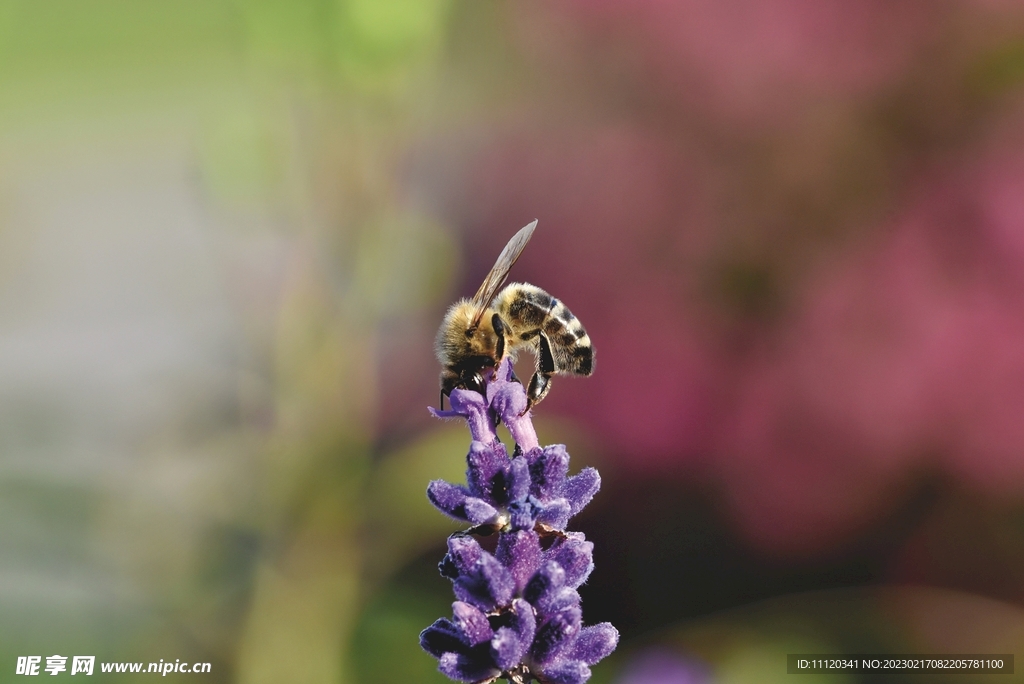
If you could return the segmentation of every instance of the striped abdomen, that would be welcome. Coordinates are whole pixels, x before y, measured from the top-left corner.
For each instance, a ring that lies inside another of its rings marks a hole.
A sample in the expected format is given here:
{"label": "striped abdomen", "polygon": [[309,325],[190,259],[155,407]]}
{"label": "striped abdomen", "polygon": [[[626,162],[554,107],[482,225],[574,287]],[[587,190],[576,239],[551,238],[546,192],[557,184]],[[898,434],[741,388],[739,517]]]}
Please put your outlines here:
{"label": "striped abdomen", "polygon": [[[505,342],[512,348],[528,346],[536,351],[542,346],[540,338],[542,333],[549,347],[554,368],[538,368],[542,371],[587,376],[592,374],[594,367],[594,351],[589,337],[581,322],[563,303],[538,287],[523,283],[512,283],[505,287],[495,299],[494,307],[510,330]],[[544,365],[542,359],[538,359],[540,367]]]}

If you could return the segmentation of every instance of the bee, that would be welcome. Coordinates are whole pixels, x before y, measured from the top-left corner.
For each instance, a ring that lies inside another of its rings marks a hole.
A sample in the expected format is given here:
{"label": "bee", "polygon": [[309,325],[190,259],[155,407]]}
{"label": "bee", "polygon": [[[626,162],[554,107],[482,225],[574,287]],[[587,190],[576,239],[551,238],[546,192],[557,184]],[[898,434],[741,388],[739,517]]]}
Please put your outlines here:
{"label": "bee", "polygon": [[464,388],[484,393],[486,372],[495,368],[509,354],[514,360],[517,349],[529,349],[536,356],[536,368],[527,388],[527,412],[550,392],[552,374],[592,375],[594,368],[594,349],[582,324],[563,303],[540,288],[526,283],[511,283],[499,292],[511,269],[532,236],[537,224],[536,220],[516,233],[501,252],[496,262],[473,297],[455,302],[446,313],[436,337],[436,354],[443,368],[440,375],[441,405],[454,388]]}

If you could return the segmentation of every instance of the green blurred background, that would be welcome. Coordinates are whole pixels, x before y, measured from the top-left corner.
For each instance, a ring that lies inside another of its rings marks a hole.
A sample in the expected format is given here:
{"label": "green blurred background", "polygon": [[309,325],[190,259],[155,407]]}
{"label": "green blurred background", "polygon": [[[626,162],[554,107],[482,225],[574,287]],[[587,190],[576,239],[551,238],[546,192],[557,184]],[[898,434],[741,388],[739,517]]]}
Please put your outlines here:
{"label": "green blurred background", "polygon": [[[559,380],[536,416],[541,442],[566,442],[576,467],[599,466],[605,489],[574,525],[595,541],[597,570],[582,594],[586,622],[613,621],[624,635],[618,654],[596,668],[594,681],[639,684],[784,681],[786,652],[1011,652],[1024,642],[1024,15],[1018,3],[990,1],[472,2],[468,0],[0,0],[0,681],[13,681],[17,655],[95,655],[98,661],[208,661],[210,682],[396,683],[445,681],[416,643],[419,630],[450,610],[450,585],[435,570],[454,527],[423,496],[429,479],[461,480],[469,437],[461,426],[431,422],[425,408],[438,400],[432,339],[446,304],[473,291],[507,238],[535,217],[541,225],[515,273],[563,298],[589,327],[599,358],[594,379]],[[905,681],[853,675],[800,681]],[[145,676],[95,674],[98,681],[143,681]]]}

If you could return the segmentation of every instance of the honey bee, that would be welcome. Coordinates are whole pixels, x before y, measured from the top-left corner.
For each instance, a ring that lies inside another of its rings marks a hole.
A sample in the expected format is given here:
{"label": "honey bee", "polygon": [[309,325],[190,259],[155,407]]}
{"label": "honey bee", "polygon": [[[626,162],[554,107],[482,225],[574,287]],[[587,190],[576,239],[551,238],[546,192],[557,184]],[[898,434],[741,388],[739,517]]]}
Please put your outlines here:
{"label": "honey bee", "polygon": [[536,369],[527,388],[527,411],[541,401],[550,390],[552,374],[592,375],[594,367],[594,349],[584,327],[564,304],[540,288],[526,283],[511,283],[499,292],[511,269],[532,236],[537,224],[536,220],[516,233],[501,252],[496,262],[473,297],[459,300],[448,309],[436,337],[436,354],[443,368],[440,375],[441,403],[457,387],[484,393],[485,371],[495,368],[508,355],[514,356],[517,350],[527,348],[536,356]]}

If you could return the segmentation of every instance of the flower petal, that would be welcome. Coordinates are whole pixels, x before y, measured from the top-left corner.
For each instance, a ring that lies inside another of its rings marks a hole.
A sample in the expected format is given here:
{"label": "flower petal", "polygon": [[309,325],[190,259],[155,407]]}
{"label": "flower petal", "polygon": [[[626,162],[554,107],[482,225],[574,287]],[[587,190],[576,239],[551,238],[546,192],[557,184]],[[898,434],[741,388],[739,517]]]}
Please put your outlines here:
{"label": "flower petal", "polygon": [[536,522],[536,517],[539,511],[531,502],[527,501],[511,503],[508,508],[510,516],[510,525],[513,530],[532,530]]}
{"label": "flower petal", "polygon": [[548,498],[559,495],[567,477],[570,457],[563,445],[553,445],[544,448],[541,453],[531,464],[531,493],[542,500]]}
{"label": "flower petal", "polygon": [[580,533],[570,533],[568,537],[547,551],[544,555],[545,559],[555,561],[564,569],[566,577],[565,581],[566,585],[575,588],[584,583],[594,568],[593,559],[593,543],[585,540],[584,536]]}
{"label": "flower petal", "polygon": [[571,516],[575,516],[589,503],[600,488],[601,482],[600,476],[594,468],[586,468],[567,480],[561,492],[562,496],[569,500],[571,508]]}
{"label": "flower petal", "polygon": [[539,603],[536,607],[539,613],[543,615],[551,614],[562,610],[566,608],[580,605],[580,597],[577,591],[567,586],[564,586],[546,595]]}
{"label": "flower petal", "polygon": [[453,588],[458,599],[471,604],[486,612],[509,603],[513,594],[515,583],[509,570],[491,555],[484,552],[473,571],[456,579]]}
{"label": "flower petal", "polygon": [[483,500],[473,497],[468,497],[465,506],[465,511],[467,520],[475,525],[480,525],[493,522],[498,518],[498,510]]}
{"label": "flower petal", "polygon": [[490,522],[497,517],[497,509],[481,499],[471,496],[464,486],[449,483],[443,480],[435,480],[429,483],[427,490],[428,499],[437,509],[453,518],[477,524]]}
{"label": "flower petal", "polygon": [[458,573],[466,574],[471,573],[485,552],[476,540],[469,536],[458,534],[452,534],[448,540],[448,556]]}
{"label": "flower petal", "polygon": [[550,526],[555,529],[564,530],[571,516],[571,507],[569,501],[561,497],[553,498],[540,502],[539,511],[536,517],[538,522],[542,522]]}
{"label": "flower petal", "polygon": [[523,599],[515,599],[512,604],[513,613],[515,618],[512,626],[516,631],[524,645],[524,648],[529,647],[535,637],[536,625],[536,619],[533,608],[528,602]]}
{"label": "flower petal", "polygon": [[580,607],[568,607],[551,615],[538,626],[531,650],[532,656],[537,663],[544,665],[553,661],[567,649],[572,643],[580,629],[582,613]]}
{"label": "flower petal", "polygon": [[590,668],[583,662],[570,660],[565,662],[559,663],[544,670],[545,681],[555,684],[582,684],[588,681],[591,676]]}
{"label": "flower petal", "polygon": [[491,639],[494,634],[486,615],[474,606],[464,602],[456,601],[452,605],[455,626],[460,630],[464,637],[464,641],[470,646],[475,646]]}
{"label": "flower petal", "polygon": [[527,647],[520,639],[518,635],[513,629],[506,627],[499,628],[490,642],[492,658],[499,669],[506,671],[520,663]]}
{"label": "flower petal", "polygon": [[545,602],[559,589],[565,584],[565,571],[559,564],[552,561],[545,561],[527,584],[523,591],[523,597],[535,606]]}
{"label": "flower petal", "polygon": [[526,500],[530,492],[531,486],[531,477],[529,464],[526,459],[520,456],[510,460],[509,469],[508,501],[513,502],[521,502]]}
{"label": "flower petal", "polygon": [[439,659],[438,669],[449,678],[457,681],[468,682],[478,682],[487,680],[498,676],[501,672],[494,665],[490,657],[489,648],[485,651],[478,647],[468,654],[445,653]]}
{"label": "flower petal", "polygon": [[497,441],[487,444],[473,440],[467,458],[467,481],[470,494],[483,499],[493,504],[504,504],[508,499],[508,485],[510,462],[504,445]]}
{"label": "flower petal", "polygon": [[610,623],[606,622],[586,627],[581,630],[569,654],[572,659],[581,661],[589,665],[593,665],[614,651],[618,643],[619,633]]}
{"label": "flower petal", "polygon": [[449,483],[443,480],[433,480],[428,484],[427,497],[434,506],[443,513],[457,519],[466,520],[465,513],[465,502],[470,493],[462,486]]}
{"label": "flower petal", "polygon": [[495,553],[497,558],[504,566],[508,568],[515,582],[515,592],[521,592],[526,584],[537,570],[541,560],[541,550],[539,538],[536,532],[529,530],[520,530],[512,532],[501,533]]}
{"label": "flower petal", "polygon": [[454,624],[446,618],[440,618],[420,633],[420,644],[423,649],[435,657],[440,658],[445,652],[459,652],[465,650],[467,644],[463,643],[460,633]]}
{"label": "flower petal", "polygon": [[511,379],[511,360],[506,358],[497,370],[494,377],[487,387],[487,398],[490,405],[497,413],[512,435],[515,442],[524,451],[528,451],[539,445],[530,415],[526,410],[528,403],[525,390],[521,384]]}
{"label": "flower petal", "polygon": [[447,418],[462,417],[466,419],[473,439],[485,443],[490,443],[497,438],[493,423],[490,417],[488,409],[488,401],[479,393],[471,390],[457,389],[451,392],[450,401],[452,407],[451,411],[441,411],[431,408],[429,413],[438,418]]}
{"label": "flower petal", "polygon": [[534,464],[543,454],[543,449],[538,446],[526,451],[520,450],[520,454],[524,456],[532,468]]}

